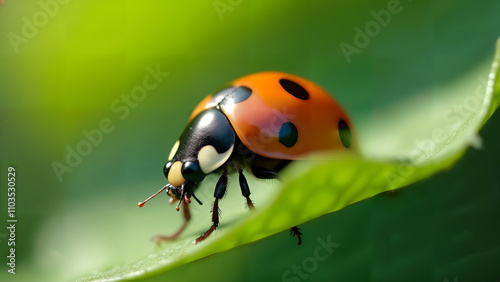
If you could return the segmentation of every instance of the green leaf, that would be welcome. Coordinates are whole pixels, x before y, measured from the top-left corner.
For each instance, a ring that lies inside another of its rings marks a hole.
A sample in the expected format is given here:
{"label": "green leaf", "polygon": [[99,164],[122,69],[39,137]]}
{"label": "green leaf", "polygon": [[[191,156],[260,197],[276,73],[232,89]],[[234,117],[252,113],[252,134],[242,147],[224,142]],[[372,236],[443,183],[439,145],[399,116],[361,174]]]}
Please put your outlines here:
{"label": "green leaf", "polygon": [[435,139],[424,149],[408,149],[400,153],[391,161],[374,158],[368,154],[337,156],[322,156],[321,160],[315,159],[293,163],[282,175],[283,182],[277,187],[269,189],[269,193],[257,197],[257,209],[246,216],[241,216],[246,210],[238,210],[230,206],[224,208],[223,223],[215,233],[200,244],[195,245],[193,241],[200,233],[191,233],[179,241],[166,245],[165,248],[133,264],[117,267],[108,271],[83,278],[80,281],[136,279],[148,277],[173,269],[181,265],[263,238],[318,217],[341,209],[349,205],[383,192],[400,188],[416,182],[449,167],[459,159],[471,144],[478,145],[478,132],[500,104],[500,80],[498,75],[500,58],[500,39],[497,43],[496,53],[484,96],[481,103],[477,103],[477,108],[467,114],[459,124],[446,122],[438,126],[439,138]]}

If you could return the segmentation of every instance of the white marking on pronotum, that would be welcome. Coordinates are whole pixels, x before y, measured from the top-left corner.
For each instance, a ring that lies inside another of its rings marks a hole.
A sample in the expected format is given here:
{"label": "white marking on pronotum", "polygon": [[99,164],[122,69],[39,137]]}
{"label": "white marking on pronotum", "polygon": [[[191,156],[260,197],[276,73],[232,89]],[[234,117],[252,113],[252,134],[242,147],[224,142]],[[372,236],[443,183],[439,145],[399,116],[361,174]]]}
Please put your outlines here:
{"label": "white marking on pronotum", "polygon": [[168,161],[172,160],[176,153],[179,147],[180,142],[181,141],[177,140],[173,147],[172,148],[172,149],[169,155],[168,160]]}
{"label": "white marking on pronotum", "polygon": [[227,151],[219,154],[215,148],[211,145],[204,146],[198,153],[198,159],[200,166],[201,170],[206,174],[211,172],[218,168],[227,161],[231,154],[234,147],[234,143]]}

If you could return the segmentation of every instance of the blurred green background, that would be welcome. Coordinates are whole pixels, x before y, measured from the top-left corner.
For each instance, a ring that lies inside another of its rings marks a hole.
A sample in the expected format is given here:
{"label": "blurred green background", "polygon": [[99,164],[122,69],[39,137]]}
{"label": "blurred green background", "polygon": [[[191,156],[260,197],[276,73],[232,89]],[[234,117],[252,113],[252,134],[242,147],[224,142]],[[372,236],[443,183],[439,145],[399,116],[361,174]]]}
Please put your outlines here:
{"label": "blurred green background", "polygon": [[[382,157],[413,148],[416,136],[399,136],[398,129],[406,125],[393,120],[406,112],[415,112],[408,118],[421,119],[421,126],[432,129],[419,105],[439,115],[454,105],[442,100],[458,91],[460,101],[483,86],[493,57],[495,41],[500,35],[500,1],[406,1],[384,0],[360,1],[253,1],[249,0],[169,1],[150,0],[136,1],[25,1],[5,0],[0,9],[0,241],[0,281],[71,281],[91,273],[136,261],[155,251],[156,247],[149,239],[152,235],[175,230],[182,218],[163,198],[140,210],[135,205],[165,184],[162,169],[171,147],[181,132],[193,108],[208,93],[231,80],[257,71],[278,70],[306,77],[327,89],[347,110],[355,123],[363,150],[369,156]],[[471,149],[459,163],[451,169],[403,190],[394,197],[378,196],[302,225],[306,242],[298,248],[287,232],[186,265],[155,279],[226,281],[281,280],[284,273],[295,265],[301,266],[318,245],[316,238],[329,238],[340,245],[331,256],[301,278],[293,273],[287,277],[295,281],[500,281],[500,207],[499,117],[496,113],[481,133],[484,148],[478,151]],[[16,275],[9,274],[5,263],[7,254],[7,169],[10,165],[16,167]],[[347,57],[340,47],[342,43],[352,45],[357,51]],[[370,33],[360,45],[357,28]],[[143,81],[152,71],[160,74],[157,80]],[[202,222],[209,224],[209,215],[201,208]],[[68,169],[57,176],[54,165]],[[379,23],[374,15],[391,15]],[[81,153],[80,158],[67,156],[74,150]],[[138,92],[142,86],[149,88],[143,93]],[[207,203],[212,192],[207,190]]]}

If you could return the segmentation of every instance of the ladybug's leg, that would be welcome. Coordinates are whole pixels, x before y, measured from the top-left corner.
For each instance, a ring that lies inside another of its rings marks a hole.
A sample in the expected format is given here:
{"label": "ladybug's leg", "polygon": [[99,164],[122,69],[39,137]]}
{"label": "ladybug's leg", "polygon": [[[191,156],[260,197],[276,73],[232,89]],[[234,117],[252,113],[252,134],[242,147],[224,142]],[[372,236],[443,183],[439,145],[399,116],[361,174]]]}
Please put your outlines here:
{"label": "ladybug's leg", "polygon": [[296,227],[298,226],[293,226],[295,227],[290,228],[290,231],[291,235],[298,238],[298,245],[301,245],[301,240],[302,242],[301,237],[302,233],[300,232],[300,228]]}
{"label": "ladybug's leg", "polygon": [[249,196],[251,195],[250,190],[246,179],[241,168],[239,170],[239,178],[240,186],[242,194],[246,199],[247,201],[247,205],[250,210],[254,210],[254,206]]}
{"label": "ladybug's leg", "polygon": [[[252,173],[258,178],[263,179],[279,179],[279,175],[276,171],[269,169],[256,166],[252,166],[251,169],[252,169]],[[301,236],[302,234],[297,226],[295,226],[290,229],[290,232],[293,236],[298,238],[298,245],[301,245],[302,239],[301,241]],[[242,190],[243,192],[243,187]]]}
{"label": "ladybug's leg", "polygon": [[188,202],[186,200],[182,200],[182,207],[184,219],[184,221],[181,227],[174,233],[170,235],[160,235],[153,237],[153,242],[154,240],[157,244],[158,243],[162,241],[169,241],[174,240],[183,232],[187,225],[191,217],[190,214]]}
{"label": "ladybug's leg", "polygon": [[212,217],[212,221],[213,223],[209,230],[208,230],[194,241],[197,243],[200,242],[208,237],[217,227],[219,223],[219,214],[218,201],[223,198],[224,194],[225,194],[228,182],[227,172],[228,171],[224,170],[222,175],[219,179],[216,185],[214,193],[215,200],[213,204]]}

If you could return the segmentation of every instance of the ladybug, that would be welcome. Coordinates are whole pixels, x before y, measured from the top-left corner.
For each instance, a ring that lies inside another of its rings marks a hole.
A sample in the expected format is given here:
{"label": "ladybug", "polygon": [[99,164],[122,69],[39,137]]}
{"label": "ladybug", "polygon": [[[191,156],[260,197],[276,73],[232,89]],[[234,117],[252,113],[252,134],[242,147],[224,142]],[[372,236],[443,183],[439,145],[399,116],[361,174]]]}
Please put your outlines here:
{"label": "ladybug", "polygon": [[[182,204],[185,221],[177,232],[169,236],[156,236],[155,240],[173,240],[181,234],[190,218],[188,205],[192,197],[200,204],[194,193],[207,175],[214,172],[221,174],[215,186],[212,214],[212,226],[207,231],[197,238],[196,242],[204,241],[219,225],[219,210],[218,203],[224,196],[228,182],[228,174],[238,172],[240,188],[250,210],[255,209],[250,196],[250,189],[243,171],[248,170],[256,177],[262,179],[278,179],[280,171],[292,161],[306,158],[309,154],[325,151],[341,151],[356,150],[357,144],[350,119],[338,103],[324,90],[316,84],[297,76],[280,72],[262,72],[238,78],[202,100],[190,115],[187,126],[172,148],[163,171],[169,183],[143,202],[138,203],[140,207],[167,188],[171,203],[178,201],[176,209]],[[301,234],[298,227],[292,227],[291,231],[301,245]]]}

